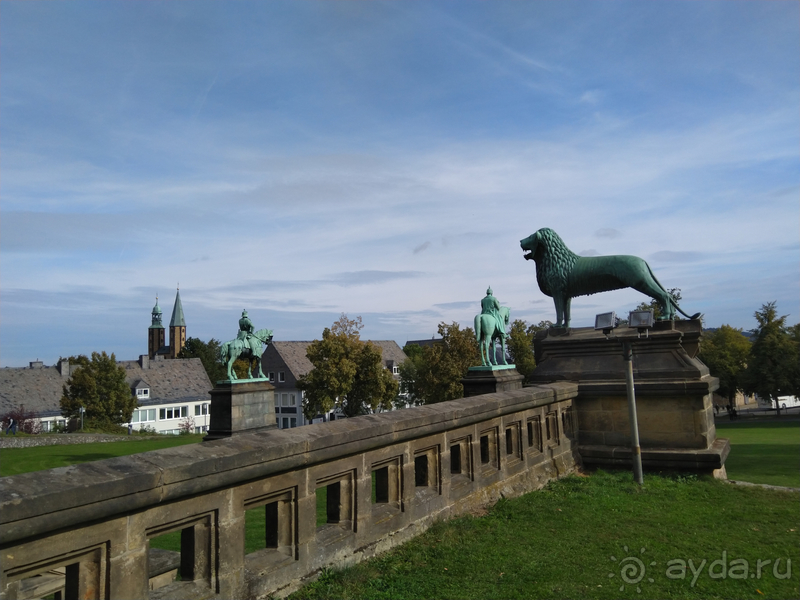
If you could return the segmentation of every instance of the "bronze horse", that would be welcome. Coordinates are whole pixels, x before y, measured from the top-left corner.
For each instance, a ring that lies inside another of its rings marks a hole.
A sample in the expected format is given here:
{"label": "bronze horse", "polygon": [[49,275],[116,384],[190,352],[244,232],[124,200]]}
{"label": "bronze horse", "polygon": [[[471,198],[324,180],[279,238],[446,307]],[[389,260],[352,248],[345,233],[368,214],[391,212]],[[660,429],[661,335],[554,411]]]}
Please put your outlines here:
{"label": "bronze horse", "polygon": [[241,340],[237,339],[226,342],[220,347],[220,357],[227,366],[228,379],[233,381],[238,379],[232,368],[234,362],[239,358],[247,359],[248,363],[248,378],[252,380],[252,362],[255,361],[258,366],[258,378],[266,378],[261,368],[262,344],[268,344],[272,339],[273,331],[268,329],[261,329],[253,333],[245,340]]}

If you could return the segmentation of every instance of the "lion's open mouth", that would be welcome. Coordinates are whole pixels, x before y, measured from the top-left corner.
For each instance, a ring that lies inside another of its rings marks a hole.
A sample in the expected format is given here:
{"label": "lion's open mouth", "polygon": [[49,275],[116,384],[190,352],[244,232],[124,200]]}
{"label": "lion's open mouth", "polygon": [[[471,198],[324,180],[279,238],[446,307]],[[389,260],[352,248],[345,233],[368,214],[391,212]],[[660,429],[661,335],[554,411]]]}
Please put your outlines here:
{"label": "lion's open mouth", "polygon": [[523,255],[526,260],[531,260],[534,258],[533,253],[534,252],[527,252]]}

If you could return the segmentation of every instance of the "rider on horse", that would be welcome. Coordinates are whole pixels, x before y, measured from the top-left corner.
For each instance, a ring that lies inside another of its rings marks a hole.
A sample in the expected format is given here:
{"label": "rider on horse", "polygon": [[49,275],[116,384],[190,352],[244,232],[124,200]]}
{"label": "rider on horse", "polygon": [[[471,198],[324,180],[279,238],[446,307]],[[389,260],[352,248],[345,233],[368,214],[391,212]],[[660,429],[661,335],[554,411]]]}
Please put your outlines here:
{"label": "rider on horse", "polygon": [[237,339],[243,342],[244,347],[250,347],[249,339],[254,331],[254,326],[252,322],[249,318],[246,310],[243,310],[242,315],[239,321],[239,331],[237,335]]}
{"label": "rider on horse", "polygon": [[500,304],[496,297],[494,297],[490,286],[487,290],[487,294],[481,301],[481,314],[487,314],[492,316],[495,320],[497,324],[497,327],[504,339],[507,335],[506,330],[506,325],[503,318],[500,314]]}

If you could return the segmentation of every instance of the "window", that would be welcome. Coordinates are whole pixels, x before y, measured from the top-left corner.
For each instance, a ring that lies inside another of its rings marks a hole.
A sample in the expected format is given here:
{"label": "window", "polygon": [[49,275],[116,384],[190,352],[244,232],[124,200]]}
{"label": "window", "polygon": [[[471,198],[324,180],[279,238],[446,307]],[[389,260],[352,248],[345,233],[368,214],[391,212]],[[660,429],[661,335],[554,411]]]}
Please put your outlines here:
{"label": "window", "polygon": [[275,381],[275,376],[274,372],[269,372],[268,375],[268,381],[273,382]]}
{"label": "window", "polygon": [[395,366],[393,368],[392,366],[392,371],[393,375],[398,375],[399,373],[399,367]]}
{"label": "window", "polygon": [[199,404],[194,406],[194,412],[195,416],[200,416],[209,414],[208,413],[209,405],[207,404]]}
{"label": "window", "polygon": [[177,407],[165,408],[159,409],[159,420],[164,420],[177,419],[188,416],[188,406],[184,406],[182,407]]}
{"label": "window", "polygon": [[278,381],[282,383],[285,382],[285,372],[279,372],[278,375]]}
{"label": "window", "polygon": [[285,417],[281,420],[283,421],[282,426],[283,429],[289,428],[289,419]]}
{"label": "window", "polygon": [[156,420],[156,409],[140,409],[133,411],[131,419],[131,423],[135,423],[152,422]]}
{"label": "window", "polygon": [[140,388],[142,389],[137,389],[136,392],[137,398],[149,398],[150,394],[150,392],[149,388]]}
{"label": "window", "polygon": [[297,419],[295,418],[290,418],[290,427],[293,428],[297,426]]}

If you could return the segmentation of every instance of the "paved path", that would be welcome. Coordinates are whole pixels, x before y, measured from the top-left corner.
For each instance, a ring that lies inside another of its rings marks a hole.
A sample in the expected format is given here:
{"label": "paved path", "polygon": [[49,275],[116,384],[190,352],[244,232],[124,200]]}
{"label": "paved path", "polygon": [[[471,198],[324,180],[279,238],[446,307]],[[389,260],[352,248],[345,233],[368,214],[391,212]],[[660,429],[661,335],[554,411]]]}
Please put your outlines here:
{"label": "paved path", "polygon": [[69,434],[60,434],[28,436],[0,435],[0,449],[5,448],[22,448],[55,445],[61,445],[110,442],[127,441],[141,441],[153,439],[163,439],[163,436],[123,435],[99,434],[80,434],[73,433]]}

